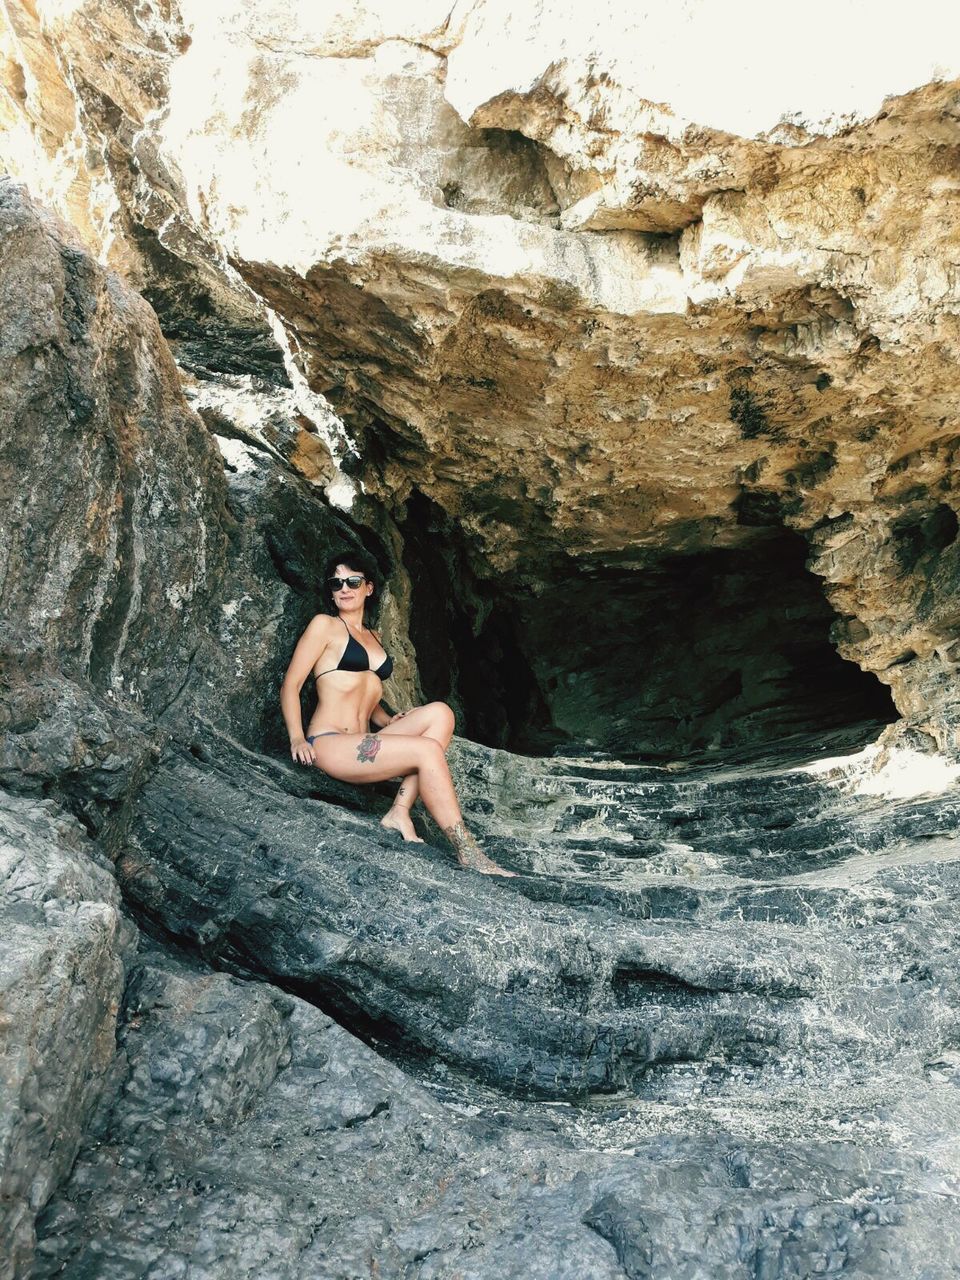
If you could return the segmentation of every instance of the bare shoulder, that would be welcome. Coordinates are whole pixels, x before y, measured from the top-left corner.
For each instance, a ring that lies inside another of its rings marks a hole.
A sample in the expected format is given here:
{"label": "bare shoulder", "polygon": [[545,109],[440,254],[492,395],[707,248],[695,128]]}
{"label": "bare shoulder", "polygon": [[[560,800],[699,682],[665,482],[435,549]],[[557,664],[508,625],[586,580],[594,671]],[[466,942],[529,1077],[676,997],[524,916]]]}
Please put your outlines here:
{"label": "bare shoulder", "polygon": [[320,634],[331,630],[336,620],[329,614],[322,613],[314,615],[306,629],[309,633],[311,631]]}
{"label": "bare shoulder", "polygon": [[299,690],[313,666],[327,647],[332,637],[330,625],[334,620],[327,615],[319,614],[313,617],[304,630],[298,641],[284,678],[285,685],[291,683]]}
{"label": "bare shoulder", "polygon": [[308,623],[301,636],[301,644],[318,651],[323,648],[332,636],[335,619],[326,614],[316,614]]}

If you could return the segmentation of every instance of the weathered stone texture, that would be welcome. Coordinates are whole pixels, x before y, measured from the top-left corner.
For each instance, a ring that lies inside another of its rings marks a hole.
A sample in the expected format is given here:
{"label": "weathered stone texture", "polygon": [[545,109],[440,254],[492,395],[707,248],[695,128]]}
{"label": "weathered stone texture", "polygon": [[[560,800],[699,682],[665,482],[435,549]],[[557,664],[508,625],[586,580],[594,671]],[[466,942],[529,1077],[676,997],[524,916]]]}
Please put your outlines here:
{"label": "weathered stone texture", "polygon": [[0,183],[0,302],[6,317],[0,347],[0,496],[5,514],[2,530],[2,597],[5,653],[46,655],[64,672],[162,711],[182,686],[195,645],[194,632],[208,616],[211,592],[224,566],[222,467],[205,430],[184,405],[175,368],[150,308],[71,240],[67,230],[39,212],[13,183]]}
{"label": "weathered stone texture", "polygon": [[[697,1060],[826,1066],[840,1051],[850,1066],[856,1038],[869,1059],[886,1038],[904,1036],[921,1055],[939,1046],[943,1019],[955,1020],[949,981],[926,994],[902,983],[907,958],[927,951],[942,909],[932,902],[928,919],[908,908],[919,877],[952,885],[955,869],[949,855],[888,881],[881,858],[874,885],[832,887],[826,868],[928,833],[950,840],[957,830],[956,800],[945,797],[895,806],[838,798],[832,787],[802,772],[673,782],[661,771],[521,765],[476,748],[463,762],[470,820],[502,840],[494,855],[535,874],[496,893],[433,851],[415,861],[364,819],[290,796],[281,781],[237,760],[211,738],[206,761],[171,753],[145,786],[118,871],[126,894],[140,913],[224,965],[268,974],[387,1043],[428,1058],[438,1056],[502,1088],[527,1088],[560,1098],[632,1088],[660,1061]],[[687,862],[701,869],[700,884],[679,885],[670,878]],[[874,1025],[876,1002],[861,996],[865,986],[883,988],[882,1029]],[[838,1021],[830,1011],[842,989],[848,1014]],[[743,919],[754,921],[747,946]],[[817,922],[806,919],[808,896]]]}
{"label": "weathered stone texture", "polygon": [[117,1088],[63,1192],[46,1213],[35,1275],[80,1274],[93,1268],[117,1277],[140,1275],[151,1268],[202,1268],[209,1273],[240,1276],[356,1275],[388,1232],[455,1171],[458,1143],[441,1106],[318,1011],[265,984],[244,984],[219,973],[199,973],[150,953],[131,975],[120,1034]]}
{"label": "weathered stone texture", "polygon": [[[732,69],[744,55],[734,26],[696,4],[638,18],[606,6],[585,27],[581,11],[557,0],[537,20],[490,0],[449,7],[425,2],[404,10],[193,2],[138,9],[116,3],[27,6],[10,2],[11,120],[49,159],[29,162],[68,212],[86,190],[85,229],[153,300],[189,366],[283,377],[263,309],[273,308],[298,366],[344,417],[364,488],[403,524],[405,501],[425,502],[448,519],[464,574],[461,624],[479,635],[488,620],[529,616],[514,640],[546,722],[567,716],[530,637],[550,620],[537,606],[542,590],[576,591],[596,573],[646,574],[668,557],[732,548],[776,562],[775,532],[798,531],[838,619],[833,638],[843,654],[890,686],[898,708],[939,747],[956,750],[955,591],[956,326],[956,86],[941,63],[945,30],[916,14],[895,71],[861,42],[849,78],[803,77],[738,78],[711,104],[690,64],[650,56],[707,30]],[[750,646],[712,680],[705,696],[731,722],[746,714],[735,690],[738,665],[754,661]],[[448,655],[438,655],[436,690],[478,705]],[[677,750],[709,739],[662,704],[648,709],[655,724],[673,715]],[[629,654],[646,632],[612,619]],[[41,119],[35,87],[48,84],[57,109]],[[561,683],[590,657],[574,643]],[[23,173],[29,158],[10,141],[6,163]],[[609,722],[593,740],[622,749]],[[86,140],[86,160],[67,142],[77,128]],[[104,59],[103,30],[117,41]],[[459,682],[444,691],[441,668]]]}
{"label": "weathered stone texture", "polygon": [[[0,291],[5,317],[0,343],[0,597],[0,780],[3,784],[2,1013],[0,1019],[3,1101],[0,1249],[5,1275],[26,1276],[33,1251],[33,1219],[72,1164],[82,1134],[114,1063],[114,1027],[133,930],[119,913],[119,894],[104,852],[122,848],[136,796],[169,736],[202,712],[257,745],[275,733],[277,676],[299,630],[316,607],[316,567],[334,543],[356,537],[355,527],[331,513],[276,449],[253,486],[229,499],[222,452],[183,399],[175,366],[148,305],[80,248],[71,232],[32,203],[18,185],[0,179]],[[94,846],[64,810],[75,812],[103,844]]]}
{"label": "weathered stone texture", "polygon": [[112,871],[75,823],[48,803],[14,799],[0,791],[0,1243],[0,1274],[5,1278],[28,1275],[34,1247],[34,1218],[70,1169],[113,1059],[116,1021],[134,930],[120,913],[119,894]]}
{"label": "weathered stone texture", "polygon": [[[0,575],[3,745],[1,758],[11,786],[22,790],[26,777],[65,780],[86,773],[88,794],[105,787],[118,800],[140,756],[157,737],[147,718],[176,720],[193,706],[231,727],[249,746],[279,739],[276,694],[284,663],[305,623],[321,605],[318,573],[332,546],[357,540],[357,525],[329,509],[320,488],[304,478],[283,452],[300,459],[307,450],[294,406],[271,433],[248,437],[253,453],[242,466],[232,465],[184,398],[175,366],[149,306],[76,244],[70,231],[39,210],[16,184],[0,179],[0,295],[7,317],[0,340]],[[411,695],[415,674],[400,645],[397,687]],[[230,431],[243,452],[242,426],[221,420],[206,409],[213,431]],[[116,783],[89,780],[96,760],[117,774]],[[395,601],[385,612],[386,638],[400,621]]]}
{"label": "weathered stone texture", "polygon": [[[675,101],[653,93],[663,69],[602,4],[581,48],[572,0],[519,9],[499,0],[344,7],[220,0],[8,0],[0,6],[0,161],[74,221],[105,267],[9,178],[0,179],[0,776],[2,799],[0,1233],[9,1276],[138,1277],[516,1278],[860,1275],[948,1280],[960,1255],[949,1204],[958,1178],[957,767],[929,750],[960,751],[957,450],[957,82],[935,77],[913,34],[895,82],[866,81],[831,122],[820,109],[830,85],[725,95],[720,116],[677,69]],[[581,758],[530,759],[461,742],[451,753],[469,821],[517,878],[504,883],[462,873],[439,846],[403,846],[375,823],[384,798],[289,764],[275,703],[278,676],[317,599],[316,571],[333,545],[355,538],[398,566],[383,619],[401,706],[440,684],[493,741],[547,752],[573,737]],[[904,720],[882,749],[815,767],[689,767],[675,754],[852,744],[894,712],[842,669],[832,647],[889,686]],[[153,942],[120,994],[133,938],[116,885]],[[660,34],[695,11],[682,4],[643,19]],[[658,766],[606,759],[595,747],[658,756]]]}
{"label": "weathered stone texture", "polygon": [[355,1277],[594,1277],[710,1275],[786,1277],[835,1271],[947,1280],[960,1247],[940,1194],[955,1175],[957,989],[953,906],[956,878],[956,797],[867,802],[855,792],[868,778],[863,762],[837,761],[832,769],[683,775],[587,762],[532,762],[474,747],[458,751],[457,769],[473,820],[499,857],[533,873],[502,887],[459,872],[439,849],[391,846],[371,819],[302,795],[303,771],[238,760],[212,733],[203,754],[171,753],[146,788],[119,873],[129,901],[145,920],[237,972],[265,974],[334,1011],[406,1070],[389,1065],[300,998],[147,953],[128,987],[110,1100],[99,1112],[73,1172],[42,1218],[35,1274],[130,1276],[200,1267],[212,1276]]}

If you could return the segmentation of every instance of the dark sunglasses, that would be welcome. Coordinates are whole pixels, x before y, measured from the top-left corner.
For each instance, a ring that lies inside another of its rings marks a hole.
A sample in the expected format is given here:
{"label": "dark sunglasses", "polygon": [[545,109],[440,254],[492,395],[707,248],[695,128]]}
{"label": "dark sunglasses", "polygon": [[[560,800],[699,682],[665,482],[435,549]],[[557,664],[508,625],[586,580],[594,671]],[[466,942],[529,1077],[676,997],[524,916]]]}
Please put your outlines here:
{"label": "dark sunglasses", "polygon": [[344,578],[332,577],[327,579],[327,583],[333,592],[339,592],[345,585],[351,589],[358,589],[366,580],[363,575],[351,575]]}

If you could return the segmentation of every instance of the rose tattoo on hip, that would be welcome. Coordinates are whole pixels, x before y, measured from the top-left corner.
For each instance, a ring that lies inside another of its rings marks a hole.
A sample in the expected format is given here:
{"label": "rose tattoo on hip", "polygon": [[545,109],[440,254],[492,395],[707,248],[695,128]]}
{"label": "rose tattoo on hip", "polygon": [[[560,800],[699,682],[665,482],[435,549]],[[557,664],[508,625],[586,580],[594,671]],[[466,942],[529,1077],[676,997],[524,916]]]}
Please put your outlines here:
{"label": "rose tattoo on hip", "polygon": [[382,745],[382,741],[375,735],[369,734],[364,736],[358,745],[357,754],[358,761],[362,763],[374,761]]}

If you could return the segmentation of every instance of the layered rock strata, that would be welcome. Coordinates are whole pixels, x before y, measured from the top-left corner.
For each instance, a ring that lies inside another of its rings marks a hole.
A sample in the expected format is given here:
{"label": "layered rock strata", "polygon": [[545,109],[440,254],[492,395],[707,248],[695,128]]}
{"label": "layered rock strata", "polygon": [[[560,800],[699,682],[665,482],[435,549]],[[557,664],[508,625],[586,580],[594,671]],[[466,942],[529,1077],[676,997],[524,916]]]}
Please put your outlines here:
{"label": "layered rock strata", "polygon": [[[273,989],[187,968],[150,954],[133,974],[120,1041],[119,1091],[81,1155],[70,1180],[45,1214],[35,1276],[100,1272],[122,1277],[199,1267],[213,1274],[352,1277],[370,1270],[431,1280],[458,1272],[473,1277],[633,1276],[683,1273],[707,1259],[730,1275],[783,1274],[853,1266],[872,1274],[912,1274],[927,1264],[925,1235],[933,1229],[937,1208],[916,1159],[892,1152],[876,1139],[854,1146],[805,1143],[801,1151],[723,1137],[637,1136],[630,1153],[601,1152],[599,1131],[581,1133],[577,1151],[569,1118],[533,1105],[521,1120],[511,1104],[477,1095],[467,1117],[387,1065],[312,1008]],[[596,1127],[611,1132],[618,1122],[608,1118]]]}
{"label": "layered rock strata", "polygon": [[[650,66],[601,47],[614,28],[604,10],[589,56],[557,56],[572,8],[555,1],[540,33],[511,17],[511,59],[471,60],[505,12],[494,3],[420,4],[402,14],[222,4],[6,3],[2,6],[4,164],[34,174],[91,244],[154,302],[185,370],[179,374],[150,307],[8,180],[0,181],[0,595],[0,814],[4,853],[0,1230],[9,1275],[112,1275],[499,1277],[856,1274],[948,1280],[960,1251],[948,1206],[958,1183],[957,767],[929,755],[931,741],[955,749],[954,232],[955,83],[916,72],[831,125],[718,118],[639,100]],[[383,619],[404,703],[416,697],[413,634],[427,687],[443,678],[493,741],[518,740],[517,706],[543,748],[574,732],[620,751],[715,747],[892,713],[830,666],[827,608],[799,563],[805,557],[826,585],[836,647],[893,689],[902,745],[820,766],[697,770],[589,758],[530,760],[462,743],[451,754],[471,825],[518,878],[504,884],[460,872],[442,847],[395,844],[375,822],[382,798],[286,763],[274,696],[279,670],[316,602],[316,566],[348,537],[399,563]],[[135,962],[117,884],[152,942]]]}
{"label": "layered rock strata", "polygon": [[[675,558],[733,550],[776,571],[784,527],[800,534],[835,615],[831,642],[891,688],[897,707],[938,746],[955,749],[957,516],[954,486],[956,84],[942,63],[942,16],[918,15],[895,69],[863,46],[844,94],[825,76],[769,79],[707,103],[692,68],[649,56],[674,26],[700,48],[700,30],[738,66],[736,30],[699,5],[641,19],[606,8],[587,32],[572,5],[553,2],[537,22],[486,0],[450,7],[425,0],[398,16],[372,9],[192,3],[132,10],[120,3],[28,6],[8,2],[8,166],[39,179],[155,303],[190,367],[283,379],[283,361],[331,399],[347,427],[337,458],[404,526],[411,546],[425,510],[437,513],[459,575],[451,621],[488,651],[502,650],[521,673],[488,710],[447,647],[423,671],[432,693],[452,694],[490,741],[523,743],[523,721],[563,737],[591,708],[592,690],[571,687],[591,657],[586,637],[573,636],[558,670],[539,667],[536,634],[551,626],[551,593],[576,600],[684,570]],[[615,697],[679,752],[714,740],[736,742],[757,706],[750,672],[765,644],[763,616],[745,593],[729,660],[675,704],[654,687],[638,700],[625,679]],[[623,666],[669,609],[670,597],[608,618]],[[592,743],[623,750],[613,711],[591,727]],[[667,653],[690,637],[682,622],[664,638]],[[41,88],[58,109],[41,110]]]}
{"label": "layered rock strata", "polygon": [[[171,368],[148,312],[81,254],[78,291],[65,288],[63,234],[9,185],[3,192],[12,242],[29,247],[46,290],[7,292],[28,304],[9,341],[11,421],[40,434],[8,433],[5,484],[18,519],[6,541],[3,779],[13,866],[9,972],[26,974],[5,1007],[12,1087],[2,1206],[12,1274],[261,1274],[268,1254],[281,1274],[492,1275],[667,1275],[702,1265],[734,1275],[812,1273],[850,1265],[874,1274],[949,1275],[957,1245],[943,1230],[940,1273],[928,1243],[957,1170],[952,1142],[958,1025],[951,921],[957,821],[955,793],[894,802],[854,794],[879,780],[866,769],[695,774],[592,761],[530,761],[462,745],[454,762],[471,821],[494,854],[523,873],[507,885],[459,872],[444,849],[391,843],[368,810],[381,800],[249,749],[270,740],[265,708],[277,648],[311,606],[310,567],[337,538],[357,534],[288,463],[296,423],[229,424],[205,395],[196,419],[163,376]],[[117,1003],[133,930],[122,921],[105,851],[114,859],[128,910],[182,959],[145,955]],[[147,531],[124,513],[118,457],[139,488],[168,495]],[[97,560],[85,539],[101,507],[114,510],[115,542],[136,552]],[[200,466],[226,478],[205,504],[178,460],[184,429]],[[89,462],[63,476],[42,466],[57,432]],[[247,582],[250,623],[213,630]],[[111,324],[112,290],[129,318],[117,341],[94,345]],[[395,1062],[389,1066],[328,1021],[333,1013]],[[175,568],[194,589],[158,604]],[[69,389],[87,387],[92,408],[76,422]],[[75,621],[104,642],[85,649],[69,625]],[[137,390],[157,380],[171,391],[158,402]],[[4,268],[29,279],[22,258],[7,252]],[[288,993],[204,969],[280,983]],[[26,334],[49,334],[26,361]],[[25,545],[43,548],[41,563],[22,563]],[[12,399],[24,366],[38,378]],[[82,486],[102,477],[102,503]]]}
{"label": "layered rock strata", "polygon": [[[173,361],[149,306],[83,251],[69,231],[30,202],[16,184],[0,180],[0,295],[7,318],[0,344],[0,495],[6,516],[0,529],[2,628],[6,716],[5,763],[23,775],[59,757],[58,777],[92,768],[89,743],[98,738],[103,762],[114,743],[199,706],[254,746],[279,734],[276,689],[297,635],[320,605],[318,573],[332,544],[358,540],[358,526],[328,508],[321,488],[305,479],[290,457],[307,451],[293,406],[257,434],[244,433],[235,390],[229,422],[209,398],[195,397],[211,431],[185,401]],[[412,662],[390,638],[399,616],[396,601],[384,613],[387,640],[399,651],[398,692],[412,696]],[[71,742],[86,699],[88,738]],[[35,753],[37,737],[47,737],[47,752]],[[64,723],[57,739],[58,703],[64,706]]]}
{"label": "layered rock strata", "polygon": [[[748,1064],[759,1071],[829,1072],[839,1056],[849,1072],[870,1075],[891,1038],[923,1055],[938,1052],[953,1022],[949,943],[932,944],[949,913],[958,812],[955,796],[891,805],[839,797],[830,785],[801,771],[685,782],[652,770],[524,768],[474,756],[471,771],[479,797],[470,807],[473,821],[502,834],[493,854],[532,876],[497,892],[458,871],[447,855],[419,857],[370,832],[367,819],[293,797],[260,771],[240,766],[220,749],[203,763],[180,751],[163,762],[143,791],[119,872],[125,893],[141,915],[222,965],[261,972],[331,1009],[377,1042],[428,1061],[438,1057],[497,1086],[563,1097],[637,1089],[652,1066],[686,1060]],[[930,877],[947,898],[919,912],[912,905]]]}
{"label": "layered rock strata", "polygon": [[514,805],[490,821],[489,848],[531,873],[504,887],[456,871],[440,850],[388,847],[373,819],[297,797],[299,774],[231,769],[228,745],[207,736],[209,759],[167,763],[150,786],[120,871],[128,901],[145,922],[236,971],[266,973],[334,1010],[406,1069],[390,1066],[301,999],[148,951],[128,985],[112,1086],[71,1175],[40,1220],[36,1275],[138,1274],[202,1267],[211,1274],[351,1277],[366,1271],[431,1280],[459,1272],[469,1276],[790,1275],[849,1270],[880,1276],[950,1276],[960,1244],[941,1205],[956,1180],[957,1030],[953,912],[957,815],[955,798],[865,801],[866,761],[837,760],[831,770],[755,770],[683,777],[573,761],[537,765],[469,748],[458,764],[478,824],[493,772]]}
{"label": "layered rock strata", "polygon": [[[357,537],[356,528],[330,511],[278,448],[259,447],[268,464],[249,485],[242,467],[227,473],[222,450],[183,397],[174,363],[149,306],[81,248],[72,232],[32,203],[15,183],[0,180],[0,292],[5,318],[0,344],[0,566],[0,794],[3,798],[3,990],[0,1029],[4,1087],[0,1229],[4,1275],[28,1274],[35,1216],[69,1168],[113,1062],[116,1016],[134,931],[119,913],[119,896],[108,855],[122,846],[138,792],[171,736],[202,711],[252,741],[277,740],[276,690],[285,655],[316,606],[316,566],[334,542]],[[238,477],[230,499],[226,476]]]}

